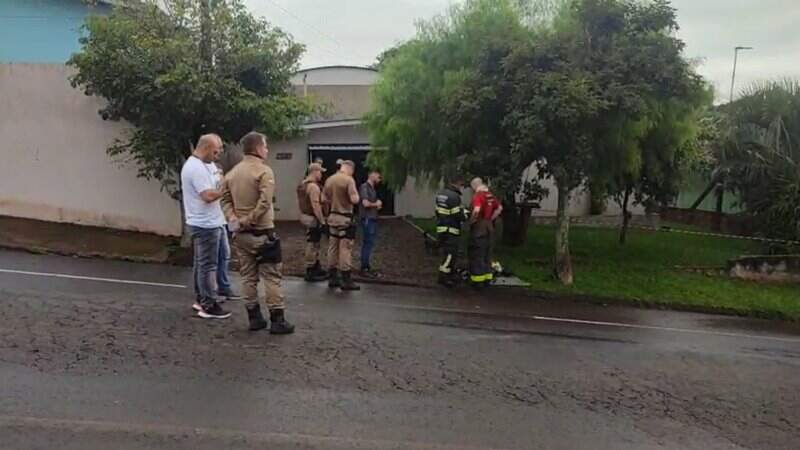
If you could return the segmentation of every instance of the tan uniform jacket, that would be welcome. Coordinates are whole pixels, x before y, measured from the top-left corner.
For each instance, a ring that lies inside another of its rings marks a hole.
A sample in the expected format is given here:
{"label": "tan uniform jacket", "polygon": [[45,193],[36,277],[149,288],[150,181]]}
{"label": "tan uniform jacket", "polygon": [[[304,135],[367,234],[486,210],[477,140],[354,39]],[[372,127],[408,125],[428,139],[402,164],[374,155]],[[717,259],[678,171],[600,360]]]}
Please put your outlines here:
{"label": "tan uniform jacket", "polygon": [[307,178],[298,186],[298,201],[300,212],[303,214],[314,218],[321,223],[324,222],[324,218],[322,206],[321,189],[319,185],[316,181]]}
{"label": "tan uniform jacket", "polygon": [[358,192],[353,178],[342,173],[337,173],[327,179],[323,191],[323,202],[329,205],[330,213],[344,214],[352,216],[354,209],[354,205],[351,201],[351,196],[358,196]]}
{"label": "tan uniform jacket", "polygon": [[223,188],[222,206],[226,217],[229,221],[238,220],[242,229],[249,229],[262,230],[274,228],[274,210],[273,199],[275,192],[275,180],[273,170],[261,159],[252,155],[246,155],[243,160],[232,169],[225,177]]}

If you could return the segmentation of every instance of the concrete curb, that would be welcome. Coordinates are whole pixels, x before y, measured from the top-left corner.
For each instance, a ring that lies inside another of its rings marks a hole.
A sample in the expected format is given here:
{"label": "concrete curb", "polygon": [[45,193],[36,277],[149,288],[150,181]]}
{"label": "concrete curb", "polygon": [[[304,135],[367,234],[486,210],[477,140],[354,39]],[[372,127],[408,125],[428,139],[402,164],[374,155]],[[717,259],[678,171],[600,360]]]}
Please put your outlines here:
{"label": "concrete curb", "polygon": [[[677,311],[777,320],[789,322],[800,322],[800,318],[791,317],[779,312],[761,311],[743,311],[730,308],[699,305],[676,302],[667,303],[654,300],[613,298],[581,294],[559,294],[550,292],[518,287],[503,287],[504,292],[513,291],[518,297],[530,300],[568,301],[605,306],[613,305],[618,306],[636,307],[646,309]],[[168,262],[168,255],[162,258],[152,257],[140,257],[92,252],[69,252],[34,246],[4,243],[0,245],[0,249],[10,250],[43,255],[54,255],[90,259],[104,259],[138,263],[162,264],[175,265]],[[371,280],[355,278],[361,284],[373,285],[394,286],[414,288],[440,288],[435,284],[425,284],[395,281],[391,280]],[[303,278],[304,274],[292,271],[283,274],[288,277]]]}
{"label": "concrete curb", "polygon": [[139,263],[164,264],[168,264],[168,257],[166,254],[162,257],[155,257],[135,256],[111,254],[100,252],[74,252],[49,248],[19,244],[14,244],[4,243],[0,245],[0,249],[19,251],[32,254],[45,255],[53,255],[86,259],[104,259],[121,261]]}
{"label": "concrete curb", "polygon": [[[407,287],[434,288],[439,285],[433,283],[429,284],[424,284],[398,281],[382,279],[368,279],[357,277],[354,272],[353,280],[361,284],[374,285],[392,286]],[[305,274],[297,271],[287,271],[282,275],[286,276],[300,278],[304,278]]]}
{"label": "concrete curb", "polygon": [[780,312],[760,311],[744,311],[731,308],[699,305],[677,302],[664,302],[656,300],[632,299],[603,297],[584,294],[558,294],[552,292],[513,287],[515,288],[506,288],[516,290],[520,297],[553,301],[566,300],[582,303],[604,306],[624,306],[655,310],[674,311],[754,318],[792,322],[800,322],[800,317],[795,318]]}

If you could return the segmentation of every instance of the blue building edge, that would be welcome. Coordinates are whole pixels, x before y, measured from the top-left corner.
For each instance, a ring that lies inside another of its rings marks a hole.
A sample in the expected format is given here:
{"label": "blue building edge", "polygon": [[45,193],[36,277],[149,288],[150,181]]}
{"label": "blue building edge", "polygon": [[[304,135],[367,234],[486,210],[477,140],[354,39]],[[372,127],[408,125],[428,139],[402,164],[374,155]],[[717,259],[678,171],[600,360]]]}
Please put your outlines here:
{"label": "blue building edge", "polygon": [[0,63],[65,63],[73,53],[80,49],[79,41],[86,18],[96,14],[104,15],[111,12],[113,1],[59,0],[0,0]]}

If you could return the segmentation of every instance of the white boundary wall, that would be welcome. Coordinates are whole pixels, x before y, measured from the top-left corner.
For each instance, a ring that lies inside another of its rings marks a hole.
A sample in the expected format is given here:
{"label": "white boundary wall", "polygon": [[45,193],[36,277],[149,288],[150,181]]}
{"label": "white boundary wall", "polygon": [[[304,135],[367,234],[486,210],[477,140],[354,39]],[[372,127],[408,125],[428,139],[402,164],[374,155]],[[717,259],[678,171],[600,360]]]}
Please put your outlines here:
{"label": "white boundary wall", "polygon": [[171,235],[181,234],[179,204],[162,191],[157,181],[147,181],[136,177],[136,168],[133,164],[119,165],[106,154],[106,148],[127,130],[125,124],[103,121],[97,114],[102,105],[99,99],[85,96],[82,91],[72,88],[67,80],[72,71],[62,64],[26,64],[2,63],[0,69],[0,214],[4,215]]}

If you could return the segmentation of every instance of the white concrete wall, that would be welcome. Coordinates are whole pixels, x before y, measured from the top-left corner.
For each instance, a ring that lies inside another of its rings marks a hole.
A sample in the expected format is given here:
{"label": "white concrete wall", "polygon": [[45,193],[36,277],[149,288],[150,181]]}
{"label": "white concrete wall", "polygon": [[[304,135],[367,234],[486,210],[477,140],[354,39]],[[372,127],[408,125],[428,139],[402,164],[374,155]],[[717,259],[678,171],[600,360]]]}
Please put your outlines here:
{"label": "white concrete wall", "polygon": [[70,70],[62,64],[0,64],[0,200],[0,214],[28,218],[150,232],[166,235],[177,235],[181,233],[179,204],[161,191],[158,181],[150,182],[137,178],[135,166],[115,164],[106,153],[106,148],[118,137],[122,136],[126,128],[123,124],[103,121],[97,113],[101,106],[100,99],[88,97],[68,84]]}
{"label": "white concrete wall", "polygon": [[[534,216],[555,216],[557,211],[558,192],[553,178],[549,178],[542,181],[541,185],[549,191],[548,195],[539,201],[540,205],[540,209],[532,211]],[[573,191],[570,201],[568,211],[571,216],[586,216],[590,214],[590,198],[589,194],[583,186]],[[606,208],[603,215],[621,215],[621,209],[617,203],[610,199],[606,202]],[[538,172],[533,164],[531,165],[523,176],[523,180],[532,180],[537,176]],[[632,214],[639,215],[645,214],[644,207],[640,206],[632,206],[630,210]]]}
{"label": "white concrete wall", "polygon": [[398,216],[410,216],[422,218],[434,217],[435,208],[435,197],[436,191],[424,185],[417,185],[415,179],[411,177],[407,180],[405,187],[395,194],[395,211]]}
{"label": "white concrete wall", "polygon": [[379,75],[377,71],[368,68],[344,66],[330,66],[328,67],[311,68],[302,70],[295,74],[291,79],[291,83],[296,86],[308,85],[323,86],[371,86],[377,82]]}
{"label": "white concrete wall", "polygon": [[[304,177],[308,164],[307,135],[287,141],[281,141],[270,144],[270,155],[268,163],[273,169],[276,177],[276,220],[299,220],[299,213],[296,192],[296,187]],[[278,153],[288,153],[292,155],[291,159],[277,160]]]}
{"label": "white concrete wall", "polygon": [[[59,222],[65,222],[171,235],[181,233],[179,204],[160,191],[159,182],[138,179],[134,164],[119,165],[107,156],[106,149],[113,140],[124,135],[126,125],[101,120],[97,113],[102,104],[100,99],[87,97],[69,85],[70,70],[61,64],[0,64],[0,214]],[[307,135],[292,140],[272,143],[270,163],[277,176],[277,219],[294,221],[298,216],[295,188],[304,175],[308,163],[308,144],[369,144],[368,132],[361,125],[309,130]],[[433,199],[435,192],[409,179],[405,187],[395,195],[395,210],[398,215],[433,216]],[[377,73],[368,70],[335,68],[309,71],[314,83],[331,85],[373,83]],[[589,202],[585,192],[577,191],[570,205],[570,213],[576,216],[588,214]],[[534,215],[555,215],[556,193],[551,179],[544,184],[551,188],[550,195],[541,201],[542,207]],[[619,214],[619,207],[611,201],[605,214]],[[277,159],[277,153],[291,153],[291,159]],[[633,209],[635,214],[644,213],[641,207]],[[536,175],[532,168],[527,176]]]}
{"label": "white concrete wall", "polygon": [[370,140],[367,130],[362,126],[343,126],[341,127],[323,128],[310,130],[307,135],[307,140],[308,144],[315,144],[319,145],[330,144],[358,144],[360,145],[369,144]]}

